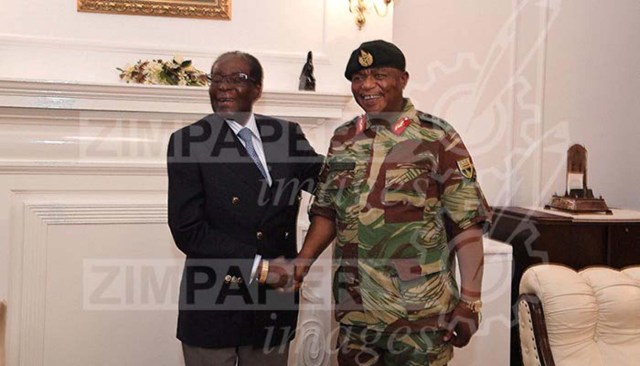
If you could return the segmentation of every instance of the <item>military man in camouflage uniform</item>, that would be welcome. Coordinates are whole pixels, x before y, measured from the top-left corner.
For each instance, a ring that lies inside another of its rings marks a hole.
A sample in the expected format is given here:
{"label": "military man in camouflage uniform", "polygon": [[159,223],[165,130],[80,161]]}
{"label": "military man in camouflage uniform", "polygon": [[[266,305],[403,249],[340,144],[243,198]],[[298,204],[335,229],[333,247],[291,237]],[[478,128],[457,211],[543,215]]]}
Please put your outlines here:
{"label": "military man in camouflage uniform", "polygon": [[[463,347],[478,328],[483,260],[482,233],[490,221],[491,213],[478,184],[472,160],[459,135],[447,122],[416,110],[410,100],[403,97],[403,90],[408,81],[404,55],[395,45],[381,40],[364,43],[352,53],[344,75],[351,82],[353,97],[366,113],[342,125],[335,131],[320,178],[315,200],[310,209],[311,225],[299,258],[295,280],[301,281],[311,262],[337,237],[334,249],[335,270],[333,287],[337,320],[340,324],[338,358],[340,365],[445,365],[453,356],[453,346]],[[461,285],[459,289],[454,276],[455,256],[460,265]]]}

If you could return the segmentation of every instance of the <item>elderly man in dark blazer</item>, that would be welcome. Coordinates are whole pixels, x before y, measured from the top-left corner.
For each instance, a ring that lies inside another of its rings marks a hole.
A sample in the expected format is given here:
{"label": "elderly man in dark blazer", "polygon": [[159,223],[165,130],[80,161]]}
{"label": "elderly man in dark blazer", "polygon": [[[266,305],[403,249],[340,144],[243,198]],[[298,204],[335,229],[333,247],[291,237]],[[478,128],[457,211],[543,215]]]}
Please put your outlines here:
{"label": "elderly man in dark blazer", "polygon": [[237,51],[223,54],[213,63],[209,93],[214,113],[173,133],[168,145],[168,206],[169,226],[177,247],[187,255],[181,286],[177,336],[182,342],[186,366],[213,365],[287,365],[288,342],[293,338],[297,320],[298,292],[281,290],[292,283],[293,265],[289,260],[296,257],[296,222],[302,190],[312,192],[323,158],[316,154],[297,124],[252,113],[253,106],[262,94],[263,71],[259,61],[251,55]]}

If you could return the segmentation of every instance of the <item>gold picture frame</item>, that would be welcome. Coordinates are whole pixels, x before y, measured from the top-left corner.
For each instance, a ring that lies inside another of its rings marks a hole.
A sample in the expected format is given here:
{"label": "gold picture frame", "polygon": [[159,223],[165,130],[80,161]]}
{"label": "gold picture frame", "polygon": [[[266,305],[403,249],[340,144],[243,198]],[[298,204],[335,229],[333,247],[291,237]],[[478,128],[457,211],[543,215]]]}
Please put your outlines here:
{"label": "gold picture frame", "polygon": [[227,20],[231,19],[231,0],[77,0],[77,11],[84,12],[136,15],[177,17],[215,19]]}

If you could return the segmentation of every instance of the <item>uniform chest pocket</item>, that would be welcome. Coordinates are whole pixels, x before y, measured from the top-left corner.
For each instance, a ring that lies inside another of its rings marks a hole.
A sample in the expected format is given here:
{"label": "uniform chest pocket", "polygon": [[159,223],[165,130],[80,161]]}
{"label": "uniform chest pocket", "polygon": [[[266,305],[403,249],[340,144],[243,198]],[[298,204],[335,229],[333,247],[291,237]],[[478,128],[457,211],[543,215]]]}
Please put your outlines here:
{"label": "uniform chest pocket", "polygon": [[415,221],[423,220],[423,212],[429,198],[435,199],[435,188],[430,176],[429,170],[421,167],[409,167],[407,168],[396,168],[386,170],[385,175],[384,203],[385,218],[385,222],[390,223],[397,223]]}

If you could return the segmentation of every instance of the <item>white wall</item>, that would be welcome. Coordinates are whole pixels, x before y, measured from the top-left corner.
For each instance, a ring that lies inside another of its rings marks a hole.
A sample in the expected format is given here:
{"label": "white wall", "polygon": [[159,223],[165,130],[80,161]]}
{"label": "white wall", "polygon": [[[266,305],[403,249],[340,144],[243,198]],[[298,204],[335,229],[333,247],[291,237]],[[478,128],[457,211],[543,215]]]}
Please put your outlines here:
{"label": "white wall", "polygon": [[640,209],[640,198],[636,188],[640,183],[640,172],[634,168],[639,157],[640,126],[637,122],[640,115],[640,23],[636,20],[640,11],[640,2],[633,0],[598,1],[594,0],[494,0],[489,11],[485,2],[445,1],[402,1],[395,6],[394,41],[406,52],[411,78],[407,92],[421,110],[444,117],[457,128],[474,156],[480,180],[491,205],[541,205],[548,202],[554,192],[563,193],[565,188],[566,150],[572,143],[583,143],[589,151],[589,185],[596,195],[602,194],[610,206]]}
{"label": "white wall", "polygon": [[[544,98],[544,130],[568,131],[567,144],[580,143],[588,149],[588,183],[596,195],[602,195],[610,206],[640,209],[640,172],[637,168],[640,157],[640,20],[640,2],[636,0],[618,0],[606,2],[594,0],[567,0],[562,3],[562,9],[548,36]],[[558,165],[562,165],[562,173],[566,163],[555,159],[548,153],[542,162],[542,181],[552,181],[553,191],[565,191],[564,174],[554,174]]]}
{"label": "white wall", "polygon": [[3,0],[5,6],[0,14],[0,77],[13,78],[118,83],[118,72],[115,68],[141,59],[166,58],[177,53],[194,60],[195,66],[207,71],[214,58],[221,52],[238,49],[255,54],[263,63],[265,70],[265,90],[297,90],[299,75],[309,49],[314,52],[318,91],[348,92],[348,85],[342,76],[349,53],[362,41],[373,38],[391,38],[392,11],[386,18],[371,16],[363,30],[359,32],[344,0],[268,0],[232,0],[232,20],[219,20],[103,14],[76,12],[76,1],[58,0],[27,0],[10,4]]}
{"label": "white wall", "polygon": [[484,192],[491,205],[508,204],[511,195],[509,182],[512,114],[512,101],[510,79],[512,71],[513,47],[511,36],[513,31],[512,0],[491,0],[491,11],[487,11],[487,4],[483,2],[455,1],[405,1],[397,4],[395,9],[394,40],[406,55],[410,80],[406,93],[420,110],[436,115],[449,121],[462,136],[473,157]]}

